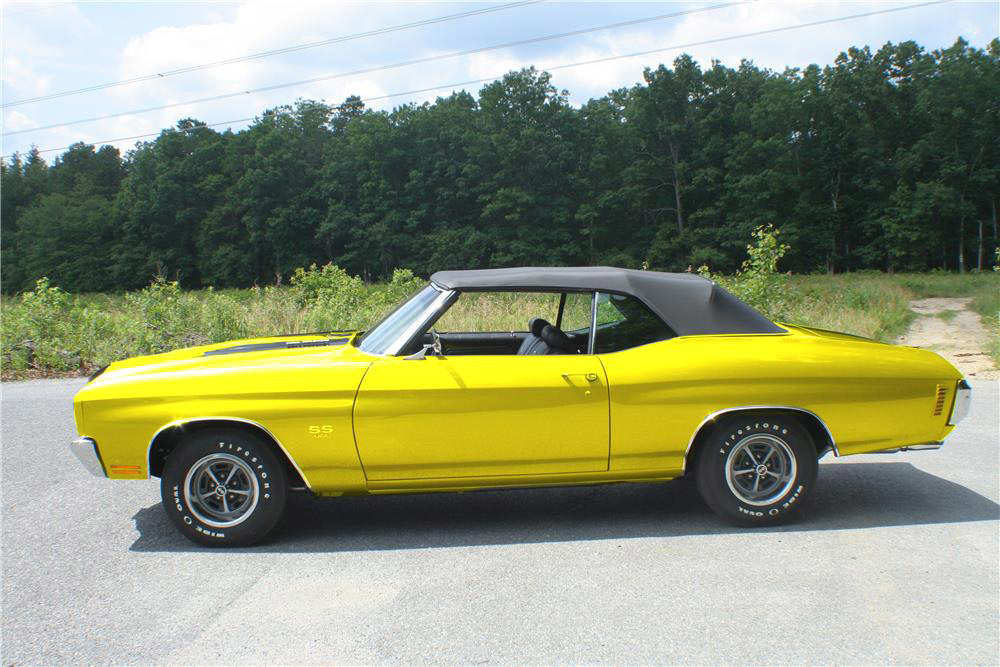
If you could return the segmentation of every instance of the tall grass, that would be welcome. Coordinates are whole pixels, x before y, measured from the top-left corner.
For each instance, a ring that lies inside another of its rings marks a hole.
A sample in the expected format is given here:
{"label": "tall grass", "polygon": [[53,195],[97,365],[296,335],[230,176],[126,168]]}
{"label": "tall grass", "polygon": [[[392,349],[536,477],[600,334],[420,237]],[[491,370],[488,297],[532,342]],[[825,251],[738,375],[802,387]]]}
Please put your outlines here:
{"label": "tall grass", "polygon": [[789,286],[793,294],[783,318],[786,322],[849,333],[878,340],[892,340],[903,334],[915,315],[907,306],[913,294],[903,286],[901,276],[865,272],[852,274],[795,276],[790,279]]}
{"label": "tall grass", "polygon": [[1000,286],[997,281],[989,282],[985,281],[974,293],[973,299],[970,303],[970,308],[980,314],[986,327],[990,330],[990,339],[987,344],[987,350],[998,367],[1000,367]]}
{"label": "tall grass", "polygon": [[[232,339],[301,332],[368,328],[393,306],[424,284],[407,271],[397,271],[390,283],[368,286],[334,266],[297,271],[291,286],[228,290],[181,291],[176,284],[159,280],[140,292],[112,295],[71,295],[41,279],[34,291],[0,301],[0,369],[4,380],[44,375],[84,373],[121,358]],[[771,318],[785,322],[845,332],[881,340],[892,340],[904,332],[914,315],[906,306],[909,299],[931,296],[970,296],[972,309],[981,314],[994,335],[986,345],[1000,362],[1000,274],[958,275],[940,273],[895,275],[864,272],[844,275],[758,276],[748,290],[736,279],[722,277],[724,283]],[[558,300],[552,294],[517,298],[501,294],[466,295],[438,324],[439,330],[525,330],[531,317],[555,319]],[[566,317],[572,320],[575,306],[568,303]],[[580,307],[581,317],[590,317],[585,305]]]}

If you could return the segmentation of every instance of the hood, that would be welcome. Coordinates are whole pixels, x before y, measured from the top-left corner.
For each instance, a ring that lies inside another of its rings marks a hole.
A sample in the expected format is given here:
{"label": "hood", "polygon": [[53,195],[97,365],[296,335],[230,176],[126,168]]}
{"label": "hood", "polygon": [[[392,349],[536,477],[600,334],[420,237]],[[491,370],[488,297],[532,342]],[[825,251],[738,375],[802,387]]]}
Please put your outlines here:
{"label": "hood", "polygon": [[313,360],[318,361],[318,357],[336,355],[348,348],[355,349],[350,343],[359,332],[338,332],[297,334],[234,340],[180,349],[158,354],[133,357],[113,363],[91,376],[91,385],[112,383],[126,378],[156,374],[177,373],[187,374],[202,370],[206,371],[270,365],[288,365]]}

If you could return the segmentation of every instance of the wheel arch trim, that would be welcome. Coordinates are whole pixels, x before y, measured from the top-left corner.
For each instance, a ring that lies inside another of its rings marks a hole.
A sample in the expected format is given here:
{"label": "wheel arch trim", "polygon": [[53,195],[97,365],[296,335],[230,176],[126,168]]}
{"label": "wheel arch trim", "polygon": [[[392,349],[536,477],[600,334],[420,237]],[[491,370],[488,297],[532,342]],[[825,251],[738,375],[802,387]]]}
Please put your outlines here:
{"label": "wheel arch trim", "polygon": [[307,489],[312,489],[308,479],[302,470],[279,439],[267,428],[258,422],[244,418],[228,416],[209,416],[205,417],[184,418],[171,421],[160,427],[151,438],[148,446],[146,458],[148,469],[151,475],[153,447],[161,435],[173,429],[181,428],[187,424],[210,421],[219,422],[232,422],[247,425],[258,429],[274,442],[288,461],[299,475],[305,484]]}
{"label": "wheel arch trim", "polygon": [[828,437],[834,456],[840,457],[837,445],[832,433],[826,423],[819,415],[812,411],[801,407],[785,405],[747,405],[721,409],[711,413],[702,420],[694,430],[685,449],[682,472],[686,473],[689,459],[692,449],[700,434],[707,425],[720,417],[733,413],[768,410],[798,412],[812,417],[820,426]]}

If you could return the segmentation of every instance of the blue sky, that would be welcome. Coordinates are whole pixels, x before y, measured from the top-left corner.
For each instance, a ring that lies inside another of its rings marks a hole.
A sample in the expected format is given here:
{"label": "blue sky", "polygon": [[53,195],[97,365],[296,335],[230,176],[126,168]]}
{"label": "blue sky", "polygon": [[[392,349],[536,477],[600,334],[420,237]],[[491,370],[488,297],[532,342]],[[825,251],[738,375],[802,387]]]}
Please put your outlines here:
{"label": "blue sky", "polygon": [[[308,84],[289,88],[38,131],[24,130],[377,66],[617,22],[723,4],[728,2],[563,2],[550,0],[472,17],[83,94],[32,103],[10,105],[19,100],[99,84],[506,3],[511,0],[485,2],[261,2],[3,2],[2,32],[3,132],[20,132],[3,138],[1,154],[62,147],[77,141],[103,143],[110,139],[156,132],[187,116],[212,124],[256,115],[268,108],[304,97],[337,103],[353,93],[368,98],[494,76],[525,66],[546,67],[692,43],[906,5],[920,2],[749,2],[611,30]],[[640,81],[644,67],[670,62],[685,51],[707,66],[713,58],[735,66],[744,57],[771,69],[830,63],[841,50],[853,45],[878,45],[912,39],[930,49],[949,46],[959,35],[982,47],[1000,32],[1000,2],[989,0],[952,2],[757,37],[747,37],[553,72],[554,84],[569,91],[573,104]],[[433,99],[452,90],[445,89],[370,102],[375,109]],[[134,140],[111,142],[124,151],[136,144]],[[476,92],[482,84],[463,87]],[[58,152],[43,155],[50,161]]]}

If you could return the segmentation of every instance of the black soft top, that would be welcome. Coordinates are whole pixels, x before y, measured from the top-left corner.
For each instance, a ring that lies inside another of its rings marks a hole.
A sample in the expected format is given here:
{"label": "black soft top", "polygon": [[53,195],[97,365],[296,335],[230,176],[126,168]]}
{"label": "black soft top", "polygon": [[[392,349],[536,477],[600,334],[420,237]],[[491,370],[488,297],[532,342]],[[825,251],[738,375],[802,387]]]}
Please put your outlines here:
{"label": "black soft top", "polygon": [[458,290],[597,290],[633,296],[645,303],[679,335],[782,333],[786,332],[714,282],[694,274],[632,270],[610,267],[524,267],[512,268],[436,272],[431,277],[432,282],[443,288]]}

